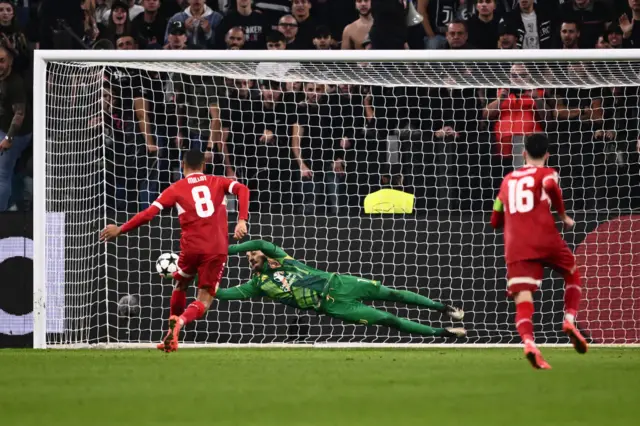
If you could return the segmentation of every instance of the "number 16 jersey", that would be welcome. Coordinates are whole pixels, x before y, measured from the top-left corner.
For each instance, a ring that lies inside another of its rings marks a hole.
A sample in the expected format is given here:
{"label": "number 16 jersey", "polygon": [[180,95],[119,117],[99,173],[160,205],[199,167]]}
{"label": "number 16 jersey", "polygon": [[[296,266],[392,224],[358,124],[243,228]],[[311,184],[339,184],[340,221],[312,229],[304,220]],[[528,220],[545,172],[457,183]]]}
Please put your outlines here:
{"label": "number 16 jersey", "polygon": [[[152,204],[160,209],[176,206],[181,228],[181,251],[193,254],[226,254],[228,249],[228,226],[226,204],[226,194],[232,194],[235,185],[241,185],[230,179],[199,173],[193,173],[174,183],[163,192]],[[240,219],[248,219],[241,214]]]}
{"label": "number 16 jersey", "polygon": [[562,248],[566,245],[556,227],[554,217],[551,211],[551,201],[546,189],[559,192],[558,175],[552,168],[544,167],[525,166],[506,175],[501,185],[498,197],[504,206],[504,231],[505,259],[507,264],[518,261],[540,259],[544,258],[554,251]]}

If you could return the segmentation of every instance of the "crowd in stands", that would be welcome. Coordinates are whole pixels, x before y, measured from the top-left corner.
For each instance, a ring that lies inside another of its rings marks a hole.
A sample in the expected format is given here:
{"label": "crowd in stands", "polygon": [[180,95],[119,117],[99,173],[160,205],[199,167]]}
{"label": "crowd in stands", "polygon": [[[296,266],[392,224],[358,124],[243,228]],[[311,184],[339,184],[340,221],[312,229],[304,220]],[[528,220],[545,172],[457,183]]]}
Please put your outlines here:
{"label": "crowd in stands", "polygon": [[[555,139],[553,165],[560,167],[576,209],[637,208],[640,95],[638,87],[568,88],[526,90],[425,87],[395,87],[315,84],[311,82],[281,83],[275,78],[250,80],[106,67],[101,111],[87,111],[86,123],[77,125],[92,130],[93,136],[82,143],[105,143],[108,203],[113,210],[136,212],[179,176],[180,150],[190,149],[206,150],[211,172],[249,182],[256,199],[255,210],[313,214],[357,214],[365,195],[385,186],[415,193],[418,212],[434,209],[480,210],[489,208],[499,180],[518,160],[524,135],[544,131]],[[412,6],[423,19],[417,19],[407,0],[35,0],[0,0],[0,210],[30,208],[32,59],[33,49],[145,49],[149,50],[218,49],[278,50],[305,49],[616,49],[640,47],[640,0],[414,0]],[[530,85],[530,70],[523,64],[509,64],[505,73],[512,84]],[[589,69],[575,63],[562,72],[587,81]],[[49,76],[54,91],[78,83]],[[64,139],[61,132],[48,136]]]}

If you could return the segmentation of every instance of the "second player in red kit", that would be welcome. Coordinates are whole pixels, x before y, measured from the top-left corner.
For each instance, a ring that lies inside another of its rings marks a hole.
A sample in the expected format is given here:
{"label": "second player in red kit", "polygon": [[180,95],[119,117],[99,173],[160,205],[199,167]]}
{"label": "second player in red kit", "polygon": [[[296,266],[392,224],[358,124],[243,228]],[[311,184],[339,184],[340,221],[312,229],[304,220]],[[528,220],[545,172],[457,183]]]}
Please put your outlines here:
{"label": "second player in red kit", "polygon": [[574,222],[566,213],[556,171],[545,166],[548,155],[549,140],[544,134],[534,134],[526,137],[524,154],[526,165],[508,174],[502,182],[498,196],[495,200],[491,223],[494,228],[504,227],[505,258],[507,266],[507,291],[509,296],[513,297],[516,304],[516,327],[525,345],[525,355],[535,368],[549,369],[549,365],[542,357],[534,342],[532,317],[534,312],[533,293],[539,289],[544,275],[544,268],[549,267],[561,274],[565,281],[565,317],[562,329],[569,337],[575,348],[580,353],[587,352],[587,343],[575,325],[575,319],[580,302],[581,288],[581,280],[577,269],[574,255],[556,228],[551,208],[555,208],[566,229],[573,228]]}
{"label": "second player in red kit", "polygon": [[[228,228],[226,204],[226,194],[237,194],[239,205],[238,223],[233,236],[239,240],[247,234],[246,221],[248,217],[249,191],[246,186],[230,179],[204,174],[204,154],[198,151],[190,151],[184,154],[183,163],[184,178],[174,183],[162,193],[150,207],[136,215],[122,226],[109,225],[101,232],[101,239],[106,242],[132,230],[148,222],[162,210],[166,208],[176,207],[181,228],[181,251],[178,262],[178,269],[174,275],[176,286],[172,294],[170,305],[169,332],[157,348],[169,352],[177,350],[179,332],[184,325],[202,317],[213,301],[221,279],[227,259],[228,245]],[[186,308],[186,290],[196,274],[199,278],[197,299]]]}

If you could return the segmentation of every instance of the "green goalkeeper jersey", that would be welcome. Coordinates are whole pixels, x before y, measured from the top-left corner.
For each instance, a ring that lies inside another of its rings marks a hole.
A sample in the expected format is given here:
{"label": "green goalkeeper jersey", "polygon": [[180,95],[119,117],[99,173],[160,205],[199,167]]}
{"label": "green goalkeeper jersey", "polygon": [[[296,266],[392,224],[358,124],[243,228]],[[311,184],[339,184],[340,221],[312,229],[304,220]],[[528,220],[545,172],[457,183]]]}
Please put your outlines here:
{"label": "green goalkeeper jersey", "polygon": [[300,309],[315,309],[319,308],[326,285],[335,274],[322,271],[308,266],[303,263],[292,258],[279,247],[272,243],[261,240],[256,240],[230,246],[228,251],[229,255],[252,251],[261,250],[270,261],[266,262],[260,272],[256,272],[250,281],[236,287],[218,290],[216,297],[220,300],[238,300],[261,296],[267,297],[292,307]]}

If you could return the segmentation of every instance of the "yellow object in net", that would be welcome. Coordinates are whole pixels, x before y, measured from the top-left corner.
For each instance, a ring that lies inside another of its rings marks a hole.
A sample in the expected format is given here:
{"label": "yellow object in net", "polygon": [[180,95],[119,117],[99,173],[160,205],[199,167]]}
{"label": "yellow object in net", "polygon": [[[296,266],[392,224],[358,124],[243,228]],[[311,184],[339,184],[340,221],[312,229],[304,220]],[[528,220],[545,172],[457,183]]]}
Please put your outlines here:
{"label": "yellow object in net", "polygon": [[383,189],[367,195],[364,201],[365,214],[410,214],[413,212],[414,198],[413,194],[408,193],[392,189]]}

